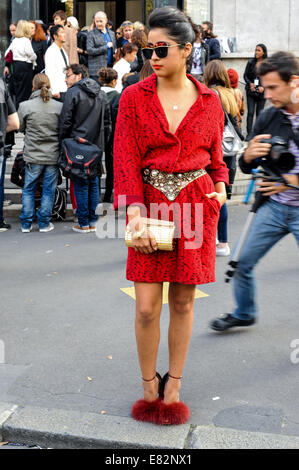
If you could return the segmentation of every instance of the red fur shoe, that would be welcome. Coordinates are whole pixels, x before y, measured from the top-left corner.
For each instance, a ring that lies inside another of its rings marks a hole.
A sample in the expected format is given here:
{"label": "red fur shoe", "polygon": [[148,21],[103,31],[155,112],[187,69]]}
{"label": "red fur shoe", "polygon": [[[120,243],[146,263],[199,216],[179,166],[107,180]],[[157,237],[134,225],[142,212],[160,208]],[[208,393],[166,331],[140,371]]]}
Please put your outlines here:
{"label": "red fur shoe", "polygon": [[162,379],[160,374],[156,373],[156,375],[153,379],[149,380],[142,379],[146,382],[151,382],[157,377],[159,381],[158,392],[160,397],[151,402],[149,402],[143,399],[140,399],[134,403],[131,410],[133,418],[138,421],[149,422],[155,422],[161,400],[160,396],[162,388],[161,390]]}
{"label": "red fur shoe", "polygon": [[164,395],[164,389],[169,378],[169,377],[180,380],[181,378],[170,376],[168,372],[162,379],[161,390],[160,396],[162,398],[158,404],[157,412],[153,416],[154,420],[153,422],[157,425],[178,425],[186,423],[190,417],[190,410],[188,406],[184,403],[180,401],[168,404],[163,401]]}

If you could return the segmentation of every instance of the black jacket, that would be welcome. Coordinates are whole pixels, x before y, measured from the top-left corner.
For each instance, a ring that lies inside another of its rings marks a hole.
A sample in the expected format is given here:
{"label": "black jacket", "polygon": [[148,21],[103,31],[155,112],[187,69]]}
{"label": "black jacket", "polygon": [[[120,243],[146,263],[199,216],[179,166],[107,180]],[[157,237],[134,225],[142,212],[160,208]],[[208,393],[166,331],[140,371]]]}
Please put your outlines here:
{"label": "black jacket", "polygon": [[[275,136],[280,137],[287,142],[292,139],[294,139],[294,135],[291,123],[285,114],[279,109],[274,108],[273,106],[262,111],[258,117],[255,124],[253,132],[248,136],[250,141],[254,136],[264,134],[271,134],[273,138]],[[240,168],[243,173],[250,174],[252,169],[256,168],[260,165],[259,160],[255,160],[248,164],[244,160],[243,154],[239,160],[239,164]]]}
{"label": "black jacket", "polygon": [[264,93],[265,92],[261,93],[255,91],[253,93],[250,89],[250,85],[252,82],[253,84],[255,79],[259,79],[256,69],[257,62],[258,61],[254,58],[248,60],[244,74],[244,79],[246,84],[245,87],[247,94],[248,94],[254,98],[259,99],[264,99]]}
{"label": "black jacket", "polygon": [[217,59],[221,59],[221,54],[220,45],[219,41],[215,38],[208,38],[204,41],[207,43],[209,47],[209,61]]}
{"label": "black jacket", "polygon": [[34,73],[38,73],[42,72],[45,68],[44,56],[47,50],[48,46],[47,42],[46,40],[36,41],[32,40],[32,47],[34,51],[37,56],[36,62],[37,64],[34,70]]}
{"label": "black jacket", "polygon": [[100,89],[100,85],[92,79],[88,78],[84,78],[73,86],[66,92],[62,110],[60,115],[59,124],[59,138],[61,142],[65,138],[78,136],[86,139],[99,147],[104,151],[105,147],[105,142],[109,140],[112,128],[110,108],[107,103],[106,94]]}

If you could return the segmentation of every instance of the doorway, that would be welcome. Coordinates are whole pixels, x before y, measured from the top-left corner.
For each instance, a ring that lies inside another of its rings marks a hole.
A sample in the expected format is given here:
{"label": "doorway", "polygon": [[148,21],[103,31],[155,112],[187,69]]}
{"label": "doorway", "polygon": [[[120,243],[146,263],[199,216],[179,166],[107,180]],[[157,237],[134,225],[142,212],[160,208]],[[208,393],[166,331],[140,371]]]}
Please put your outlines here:
{"label": "doorway", "polygon": [[76,13],[80,26],[91,25],[93,16],[98,11],[105,11],[108,17],[113,23],[114,30],[119,27],[122,22],[126,20],[129,20],[133,22],[138,21],[143,21],[144,15],[143,0],[116,0],[106,1],[88,0],[90,1],[77,0],[76,5]]}

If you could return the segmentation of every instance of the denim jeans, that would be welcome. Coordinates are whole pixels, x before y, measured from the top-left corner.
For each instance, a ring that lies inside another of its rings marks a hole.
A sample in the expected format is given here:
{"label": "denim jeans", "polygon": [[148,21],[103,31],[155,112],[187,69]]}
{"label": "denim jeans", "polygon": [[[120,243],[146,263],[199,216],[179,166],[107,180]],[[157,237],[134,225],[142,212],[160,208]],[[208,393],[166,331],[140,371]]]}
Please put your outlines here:
{"label": "denim jeans", "polygon": [[73,177],[74,189],[77,206],[76,214],[78,218],[78,222],[81,227],[86,227],[93,226],[96,224],[98,217],[95,212],[99,201],[99,184],[98,177],[92,178],[94,179],[85,180],[81,178]]}
{"label": "denim jeans", "polygon": [[254,280],[253,269],[262,257],[280,240],[289,233],[293,233],[299,246],[299,207],[282,204],[275,201],[270,198],[257,212],[244,246],[241,252],[237,268],[234,275],[233,282],[234,294],[237,306],[233,313],[233,316],[243,320],[248,320],[257,315],[255,279]]}
{"label": "denim jeans", "polygon": [[227,229],[228,217],[228,212],[227,205],[226,203],[221,207],[220,214],[218,224],[218,241],[221,243],[227,243],[228,241],[228,233]]}
{"label": "denim jeans", "polygon": [[6,160],[3,155],[2,157],[0,154],[0,224],[2,224],[4,220],[3,212],[4,192],[5,171],[6,167]]}
{"label": "denim jeans", "polygon": [[54,200],[58,177],[58,167],[55,165],[42,165],[29,163],[31,164],[26,164],[25,171],[25,182],[22,194],[22,209],[20,217],[22,228],[29,228],[33,222],[35,209],[35,191],[41,177],[42,177],[42,192],[41,205],[36,214],[39,228],[43,228],[48,227],[51,219]]}

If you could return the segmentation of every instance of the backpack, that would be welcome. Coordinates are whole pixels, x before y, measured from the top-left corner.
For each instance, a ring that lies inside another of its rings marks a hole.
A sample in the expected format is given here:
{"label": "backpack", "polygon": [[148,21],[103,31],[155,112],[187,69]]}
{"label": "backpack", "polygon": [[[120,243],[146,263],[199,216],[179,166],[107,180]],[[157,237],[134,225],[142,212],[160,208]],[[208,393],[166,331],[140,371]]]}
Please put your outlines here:
{"label": "backpack", "polygon": [[63,222],[66,218],[67,198],[67,191],[64,189],[57,187],[55,189],[55,194],[54,203],[52,211],[52,219],[57,221],[62,220]]}
{"label": "backpack", "polygon": [[65,177],[72,179],[74,176],[85,180],[94,178],[101,175],[102,150],[99,147],[80,137],[76,137],[74,138],[67,138],[62,141],[62,147],[60,155],[58,159],[58,164]]}

